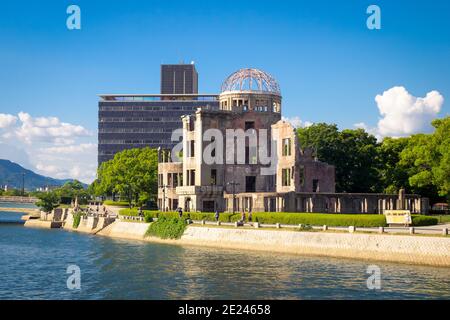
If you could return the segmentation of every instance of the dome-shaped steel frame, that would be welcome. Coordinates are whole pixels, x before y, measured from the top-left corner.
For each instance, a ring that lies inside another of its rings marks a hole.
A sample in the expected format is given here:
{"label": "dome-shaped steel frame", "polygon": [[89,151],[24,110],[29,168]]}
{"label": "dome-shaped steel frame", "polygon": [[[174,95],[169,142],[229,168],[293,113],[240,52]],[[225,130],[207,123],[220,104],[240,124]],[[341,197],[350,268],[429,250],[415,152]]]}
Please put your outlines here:
{"label": "dome-shaped steel frame", "polygon": [[281,95],[279,84],[277,82],[272,76],[265,72],[257,69],[245,68],[237,71],[232,74],[226,79],[222,85],[221,90],[222,93],[226,92],[243,91],[257,92],[270,93]]}

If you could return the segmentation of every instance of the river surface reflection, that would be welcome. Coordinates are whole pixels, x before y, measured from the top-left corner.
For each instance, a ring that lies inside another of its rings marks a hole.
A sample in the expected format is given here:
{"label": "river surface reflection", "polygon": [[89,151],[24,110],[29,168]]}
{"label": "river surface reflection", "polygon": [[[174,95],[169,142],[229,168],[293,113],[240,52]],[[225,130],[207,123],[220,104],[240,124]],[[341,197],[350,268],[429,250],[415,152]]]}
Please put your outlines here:
{"label": "river surface reflection", "polygon": [[[20,225],[6,224],[1,221],[20,220],[20,214],[0,212],[0,292],[0,299],[396,299],[437,299],[441,298],[450,299],[450,269],[385,263],[370,263],[380,266],[382,273],[381,290],[368,290],[366,284],[368,263],[364,261],[264,253],[182,246],[173,246],[112,239],[57,230],[47,230],[26,228]],[[81,290],[68,291],[66,268],[72,264],[78,265],[81,270]]]}

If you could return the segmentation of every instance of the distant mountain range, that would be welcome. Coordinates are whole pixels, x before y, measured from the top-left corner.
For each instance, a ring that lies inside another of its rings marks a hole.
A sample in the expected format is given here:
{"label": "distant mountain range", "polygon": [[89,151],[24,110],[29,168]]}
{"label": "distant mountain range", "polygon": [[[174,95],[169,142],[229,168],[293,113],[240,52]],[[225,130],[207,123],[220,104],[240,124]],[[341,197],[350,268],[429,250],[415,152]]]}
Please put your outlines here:
{"label": "distant mountain range", "polygon": [[23,173],[24,175],[25,189],[32,191],[38,188],[43,188],[47,187],[60,186],[64,185],[67,181],[71,181],[74,179],[56,179],[40,175],[17,164],[8,160],[0,159],[0,186],[4,186],[6,185],[10,188],[21,189],[22,185]]}

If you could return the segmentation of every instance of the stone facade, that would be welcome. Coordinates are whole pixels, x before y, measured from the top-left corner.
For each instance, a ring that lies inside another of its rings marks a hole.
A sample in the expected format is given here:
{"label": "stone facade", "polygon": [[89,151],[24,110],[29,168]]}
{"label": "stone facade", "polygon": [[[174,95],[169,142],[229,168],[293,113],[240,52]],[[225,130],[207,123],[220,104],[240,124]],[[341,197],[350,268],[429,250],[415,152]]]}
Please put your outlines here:
{"label": "stone facade", "polygon": [[[251,210],[254,212],[297,212],[318,213],[379,214],[383,214],[384,210],[410,210],[412,214],[427,213],[429,204],[427,198],[422,198],[418,195],[406,195],[402,206],[397,194],[358,193],[294,192],[286,192],[282,193],[275,192],[271,193],[243,193],[235,195],[235,211],[246,210]],[[224,194],[227,204],[226,211],[233,211],[232,202],[233,194]]]}

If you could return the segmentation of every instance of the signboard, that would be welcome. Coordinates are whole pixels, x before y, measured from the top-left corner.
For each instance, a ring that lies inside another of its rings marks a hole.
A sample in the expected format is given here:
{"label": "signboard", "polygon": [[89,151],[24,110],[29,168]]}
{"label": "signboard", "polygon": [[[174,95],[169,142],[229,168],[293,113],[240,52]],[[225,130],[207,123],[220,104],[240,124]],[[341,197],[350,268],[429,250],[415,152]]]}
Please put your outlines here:
{"label": "signboard", "polygon": [[412,224],[412,220],[410,210],[386,210],[385,209],[384,214],[386,216],[386,220],[387,224],[397,224],[408,225]]}

